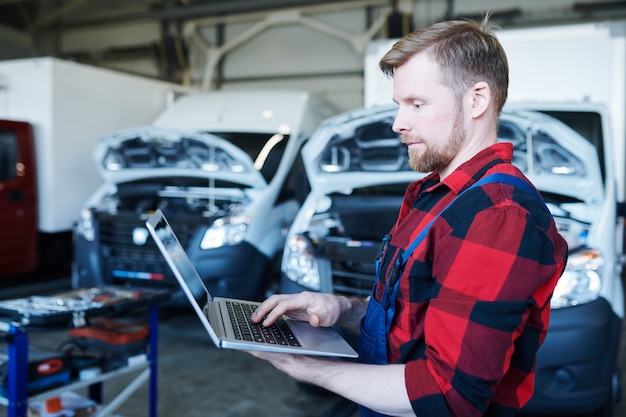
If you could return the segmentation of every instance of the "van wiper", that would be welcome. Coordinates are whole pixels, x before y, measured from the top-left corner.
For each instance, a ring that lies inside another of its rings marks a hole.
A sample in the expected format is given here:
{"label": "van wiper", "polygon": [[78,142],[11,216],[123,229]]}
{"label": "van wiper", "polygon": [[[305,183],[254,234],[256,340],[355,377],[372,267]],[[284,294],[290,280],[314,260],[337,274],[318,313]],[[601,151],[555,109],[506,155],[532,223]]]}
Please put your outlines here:
{"label": "van wiper", "polygon": [[556,193],[549,192],[545,192],[540,190],[540,193],[546,203],[556,205],[572,203],[583,203],[584,201],[577,198]]}

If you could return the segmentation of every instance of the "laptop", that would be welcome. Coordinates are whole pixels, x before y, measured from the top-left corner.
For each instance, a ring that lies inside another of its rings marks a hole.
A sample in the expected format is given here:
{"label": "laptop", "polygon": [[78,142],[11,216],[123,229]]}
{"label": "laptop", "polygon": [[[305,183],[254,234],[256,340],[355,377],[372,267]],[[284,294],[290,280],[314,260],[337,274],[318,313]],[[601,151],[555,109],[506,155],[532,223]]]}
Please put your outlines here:
{"label": "laptop", "polygon": [[242,350],[254,350],[323,356],[356,358],[358,354],[339,333],[332,328],[314,327],[308,323],[284,317],[268,328],[251,322],[249,318],[252,312],[261,303],[230,298],[212,297],[190,260],[161,210],[156,210],[145,223],[148,229],[213,342],[219,348]]}

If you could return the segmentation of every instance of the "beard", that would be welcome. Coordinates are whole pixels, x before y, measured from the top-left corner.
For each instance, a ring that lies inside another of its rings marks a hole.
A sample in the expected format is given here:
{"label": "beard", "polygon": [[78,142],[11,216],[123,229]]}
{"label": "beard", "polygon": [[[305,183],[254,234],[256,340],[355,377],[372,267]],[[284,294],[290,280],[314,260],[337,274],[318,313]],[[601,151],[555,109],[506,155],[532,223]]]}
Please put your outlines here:
{"label": "beard", "polygon": [[[447,141],[440,147],[434,147],[430,143],[422,142],[422,150],[412,149],[408,149],[409,164],[412,169],[421,173],[427,173],[435,171],[440,171],[447,167],[458,153],[465,140],[465,133],[462,127],[462,117],[460,113],[455,121]],[[403,135],[402,142],[406,143],[411,141],[403,139],[408,136]]]}

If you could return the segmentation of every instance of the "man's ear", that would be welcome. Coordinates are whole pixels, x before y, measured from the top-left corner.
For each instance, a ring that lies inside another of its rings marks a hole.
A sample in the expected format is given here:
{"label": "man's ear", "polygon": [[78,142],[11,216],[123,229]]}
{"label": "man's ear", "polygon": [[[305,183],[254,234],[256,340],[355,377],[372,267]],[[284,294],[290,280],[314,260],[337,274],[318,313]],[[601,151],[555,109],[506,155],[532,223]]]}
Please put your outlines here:
{"label": "man's ear", "polygon": [[490,106],[492,100],[490,87],[487,82],[481,81],[475,84],[470,88],[471,94],[471,114],[472,118],[478,118],[484,114]]}

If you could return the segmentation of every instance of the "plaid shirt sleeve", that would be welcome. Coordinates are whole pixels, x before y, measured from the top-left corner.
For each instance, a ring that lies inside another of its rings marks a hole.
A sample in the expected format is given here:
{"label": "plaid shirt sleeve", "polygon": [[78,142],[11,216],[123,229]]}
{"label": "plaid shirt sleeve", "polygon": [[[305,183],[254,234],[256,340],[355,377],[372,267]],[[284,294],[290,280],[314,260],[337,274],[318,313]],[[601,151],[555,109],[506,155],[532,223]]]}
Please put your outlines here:
{"label": "plaid shirt sleeve", "polygon": [[[389,357],[391,362],[407,364],[405,374],[407,391],[416,416],[510,416],[529,400],[533,393],[535,355],[546,334],[549,316],[549,301],[554,287],[564,268],[567,255],[567,245],[558,233],[551,217],[534,198],[507,184],[487,184],[467,194],[461,204],[454,204],[436,220],[424,242],[417,248],[407,263],[401,281],[394,322],[389,337]],[[406,246],[420,229],[402,227],[405,222],[417,224],[429,221],[454,196],[432,197],[420,203],[428,210],[405,206],[401,209],[401,220],[391,233],[394,251]]]}

